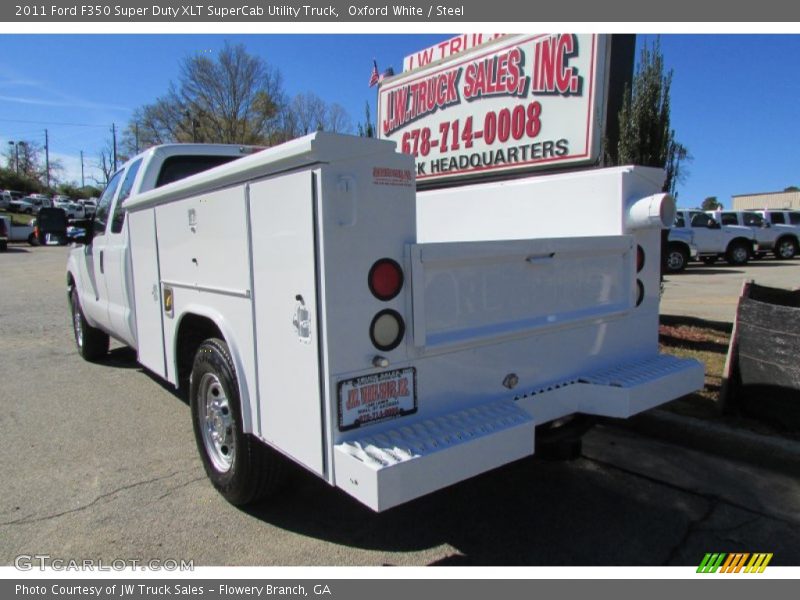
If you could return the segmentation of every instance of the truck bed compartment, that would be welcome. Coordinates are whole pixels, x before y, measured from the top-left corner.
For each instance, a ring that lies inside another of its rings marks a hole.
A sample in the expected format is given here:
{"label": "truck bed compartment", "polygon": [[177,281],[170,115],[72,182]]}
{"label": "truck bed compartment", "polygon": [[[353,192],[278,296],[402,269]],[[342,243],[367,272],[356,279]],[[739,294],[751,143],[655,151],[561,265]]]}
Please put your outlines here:
{"label": "truck bed compartment", "polygon": [[530,333],[537,330],[621,315],[633,307],[635,300],[633,281],[634,245],[631,235],[482,242],[454,242],[411,245],[410,249],[413,295],[413,333],[415,346],[429,348]]}

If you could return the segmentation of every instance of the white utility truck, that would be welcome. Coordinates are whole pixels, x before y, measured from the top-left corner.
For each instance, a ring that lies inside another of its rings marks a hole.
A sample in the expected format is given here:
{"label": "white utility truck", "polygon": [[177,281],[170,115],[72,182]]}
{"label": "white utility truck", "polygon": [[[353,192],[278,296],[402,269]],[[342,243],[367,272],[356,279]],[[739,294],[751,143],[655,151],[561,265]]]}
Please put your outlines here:
{"label": "white utility truck", "polygon": [[[111,181],[99,204],[94,237],[70,251],[67,279],[77,346],[86,358],[99,359],[107,349],[109,335],[136,349],[139,362],[154,374],[188,391],[198,448],[212,483],[232,503],[244,505],[275,489],[286,456],[378,512],[533,453],[537,428],[580,414],[624,418],[696,390],[704,384],[701,364],[658,353],[659,259],[660,230],[672,224],[674,203],[661,189],[661,171],[628,166],[429,192],[416,201],[414,158],[396,151],[394,142],[317,133],[153,189],[164,164],[181,153],[181,145],[153,149],[131,160]],[[571,219],[560,221],[548,208],[555,199],[570,206]]]}

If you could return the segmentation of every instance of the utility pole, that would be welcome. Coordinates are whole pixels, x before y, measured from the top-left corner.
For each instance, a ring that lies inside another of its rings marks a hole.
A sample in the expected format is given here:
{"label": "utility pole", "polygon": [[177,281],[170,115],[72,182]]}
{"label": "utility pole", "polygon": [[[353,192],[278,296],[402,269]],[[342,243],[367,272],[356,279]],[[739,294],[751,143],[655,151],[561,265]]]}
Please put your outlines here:
{"label": "utility pole", "polygon": [[45,147],[46,169],[46,188],[49,192],[50,188],[50,174],[49,151],[49,142],[48,131],[49,130],[45,129]]}
{"label": "utility pole", "polygon": [[113,170],[116,171],[117,169],[117,153],[116,130],[115,125],[116,124],[112,123],[112,136],[113,158]]}
{"label": "utility pole", "polygon": [[84,170],[84,154],[82,150],[80,151],[81,167],[81,187],[83,188],[85,187]]}

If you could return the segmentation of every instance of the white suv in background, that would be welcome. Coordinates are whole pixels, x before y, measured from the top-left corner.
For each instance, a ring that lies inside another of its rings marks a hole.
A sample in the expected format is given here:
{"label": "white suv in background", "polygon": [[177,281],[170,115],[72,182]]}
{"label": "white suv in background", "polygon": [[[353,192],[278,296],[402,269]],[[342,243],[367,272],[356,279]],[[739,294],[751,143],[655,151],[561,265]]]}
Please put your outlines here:
{"label": "white suv in background", "polygon": [[743,265],[747,263],[750,257],[758,251],[758,244],[751,228],[747,227],[727,225],[722,226],[712,217],[699,209],[677,209],[674,229],[682,231],[690,231],[693,235],[693,240],[698,252],[698,257],[707,264],[712,264],[722,257],[731,265]]}
{"label": "white suv in background", "polygon": [[763,256],[770,252],[774,254],[777,259],[792,259],[797,253],[800,246],[798,235],[800,228],[780,223],[771,224],[761,213],[753,211],[731,211],[720,210],[716,211],[706,211],[724,226],[737,225],[751,228],[758,242],[758,255]]}

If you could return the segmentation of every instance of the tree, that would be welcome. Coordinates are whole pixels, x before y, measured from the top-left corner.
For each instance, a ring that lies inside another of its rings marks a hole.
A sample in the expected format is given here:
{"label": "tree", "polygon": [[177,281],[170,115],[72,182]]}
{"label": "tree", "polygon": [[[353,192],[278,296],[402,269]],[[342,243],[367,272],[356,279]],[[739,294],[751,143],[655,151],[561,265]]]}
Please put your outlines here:
{"label": "tree", "polygon": [[128,151],[145,148],[155,144],[171,142],[210,142],[244,144],[270,144],[279,132],[278,127],[283,99],[281,75],[261,58],[248,54],[243,45],[231,45],[226,43],[215,60],[205,55],[190,56],[181,62],[178,83],[170,85],[168,93],[153,103],[138,108],[123,135],[122,146]]}
{"label": "tree", "polygon": [[670,124],[670,92],[673,70],[666,71],[659,41],[655,40],[651,47],[642,48],[631,88],[627,89],[619,115],[620,130],[619,141],[616,147],[606,147],[606,160],[610,165],[633,164],[664,168],[667,176],[662,190],[675,194],[676,185],[685,177],[684,165],[690,158],[687,149],[675,139],[675,133]]}
{"label": "tree", "polygon": [[701,204],[701,209],[705,211],[712,211],[723,208],[723,204],[719,202],[716,196],[710,196],[705,198]]}
{"label": "tree", "polygon": [[18,175],[18,183],[11,189],[19,189],[34,192],[46,191],[48,180],[51,188],[57,184],[63,171],[63,165],[61,161],[53,158],[49,159],[49,175],[47,171],[48,165],[46,160],[44,147],[38,142],[26,140],[18,142],[15,146],[10,144],[6,151],[6,162],[8,171]]}
{"label": "tree", "polygon": [[294,137],[308,134],[316,130],[321,130],[325,128],[326,120],[328,109],[324,101],[313,92],[298,93],[292,101],[291,108],[295,118],[296,130],[294,133]]}
{"label": "tree", "polygon": [[792,185],[785,188],[784,191],[787,192],[800,191],[800,187]]}
{"label": "tree", "polygon": [[325,130],[337,133],[350,133],[352,130],[352,123],[349,115],[344,107],[339,104],[334,102],[328,108],[326,116],[326,123]]}
{"label": "tree", "polygon": [[375,129],[372,121],[369,104],[368,100],[365,104],[365,119],[364,123],[359,123],[357,127],[359,137],[367,137],[371,138],[375,137]]}

